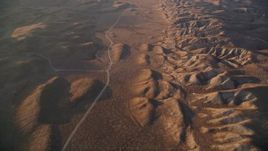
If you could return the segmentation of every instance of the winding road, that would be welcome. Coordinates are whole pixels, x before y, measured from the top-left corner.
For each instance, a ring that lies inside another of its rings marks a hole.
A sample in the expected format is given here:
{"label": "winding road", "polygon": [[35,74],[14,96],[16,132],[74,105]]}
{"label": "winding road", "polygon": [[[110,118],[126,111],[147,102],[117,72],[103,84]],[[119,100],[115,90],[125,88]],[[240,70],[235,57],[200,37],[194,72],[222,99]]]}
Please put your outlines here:
{"label": "winding road", "polygon": [[[110,38],[109,34],[112,29],[117,25],[121,18],[123,14],[123,11],[117,18],[116,20],[109,28],[105,33],[105,38],[109,41],[108,50],[107,48],[108,63],[106,71],[105,69],[106,75],[106,81],[105,85],[89,107],[77,124],[69,136],[64,144],[62,150],[60,151],[65,151],[68,146],[70,143],[70,142],[80,127],[86,119],[89,114],[94,107],[105,91],[109,85],[110,83],[110,70],[112,69],[113,61],[110,54],[111,48],[114,43],[112,39]],[[51,66],[51,63],[50,64]]]}
{"label": "winding road", "polygon": [[53,64],[50,58],[47,57],[43,55],[39,54],[31,54],[34,55],[43,59],[47,60],[48,63],[50,67],[53,71],[53,72],[57,73],[58,72],[95,72],[93,73],[100,72],[104,72],[104,70],[94,70],[78,69],[70,69],[56,68]]}

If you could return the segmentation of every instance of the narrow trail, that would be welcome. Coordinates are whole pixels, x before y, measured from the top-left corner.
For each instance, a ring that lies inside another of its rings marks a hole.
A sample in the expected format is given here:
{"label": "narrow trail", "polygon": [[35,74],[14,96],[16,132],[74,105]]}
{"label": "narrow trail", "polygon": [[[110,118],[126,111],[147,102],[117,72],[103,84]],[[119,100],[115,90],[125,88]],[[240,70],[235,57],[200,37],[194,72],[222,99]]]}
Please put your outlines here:
{"label": "narrow trail", "polygon": [[72,139],[82,124],[86,119],[89,114],[94,107],[105,91],[109,85],[110,83],[110,71],[112,67],[113,63],[113,62],[110,55],[111,47],[114,43],[112,39],[109,36],[110,31],[117,25],[121,18],[123,14],[123,11],[118,17],[116,20],[109,28],[105,33],[105,38],[109,41],[109,45],[107,50],[107,54],[109,62],[106,71],[105,69],[106,75],[106,81],[105,85],[89,107],[85,113],[75,127],[64,144],[62,150],[60,151],[65,151],[69,144]]}
{"label": "narrow trail", "polygon": [[[43,59],[47,61],[49,66],[54,73],[63,72],[81,72],[92,73],[101,72],[105,72],[105,70],[95,70],[79,69],[73,69],[59,68],[55,67],[55,65],[53,64],[51,59],[41,54],[35,53],[29,53],[25,55],[22,56],[34,56],[35,56]],[[0,58],[0,60],[3,59],[5,59],[10,57],[12,56],[6,56],[8,57],[4,57]],[[20,56],[22,55],[11,55],[14,56]]]}
{"label": "narrow trail", "polygon": [[53,71],[53,72],[57,73],[58,72],[89,72],[93,73],[100,72],[105,72],[105,70],[94,70],[78,69],[70,69],[56,68],[53,64],[51,60],[52,59],[50,59],[47,57],[43,55],[39,54],[32,54],[34,55],[46,60],[47,60],[50,67]]}

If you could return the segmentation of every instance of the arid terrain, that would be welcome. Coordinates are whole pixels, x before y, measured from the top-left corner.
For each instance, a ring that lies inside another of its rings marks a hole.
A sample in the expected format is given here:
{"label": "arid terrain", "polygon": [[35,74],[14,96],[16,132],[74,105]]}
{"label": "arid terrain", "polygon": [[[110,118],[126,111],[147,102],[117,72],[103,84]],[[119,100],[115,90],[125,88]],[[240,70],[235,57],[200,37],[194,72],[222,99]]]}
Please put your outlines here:
{"label": "arid terrain", "polygon": [[230,151],[268,151],[268,1],[264,0],[0,0],[0,151],[103,151],[111,150],[120,151]]}

